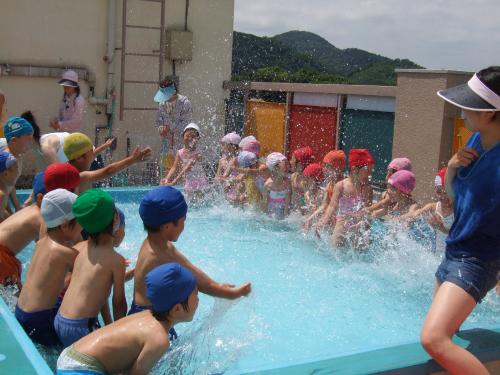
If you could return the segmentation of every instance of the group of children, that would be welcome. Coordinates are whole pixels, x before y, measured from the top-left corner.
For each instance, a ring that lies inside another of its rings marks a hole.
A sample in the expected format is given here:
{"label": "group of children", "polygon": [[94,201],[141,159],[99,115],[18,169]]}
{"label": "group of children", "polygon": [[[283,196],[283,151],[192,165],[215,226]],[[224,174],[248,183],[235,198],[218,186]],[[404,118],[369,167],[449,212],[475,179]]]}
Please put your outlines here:
{"label": "group of children", "polygon": [[[171,339],[178,336],[172,326],[178,322],[191,320],[196,309],[198,291],[217,297],[232,299],[251,293],[251,283],[246,283],[238,287],[215,281],[188,260],[173,244],[183,231],[188,206],[181,192],[170,186],[161,186],[146,193],[140,205],[139,214],[143,222],[147,235],[140,249],[135,269],[126,271],[127,262],[116,250],[125,236],[125,216],[107,192],[92,188],[92,184],[150,156],[150,148],[137,148],[132,155],[98,170],[89,171],[96,152],[90,139],[82,133],[74,133],[65,137],[62,147],[68,161],[49,164],[45,170],[34,177],[32,203],[13,213],[6,213],[6,219],[0,223],[0,284],[17,286],[19,296],[15,310],[16,318],[34,342],[51,347],[65,348],[57,364],[59,373],[93,373],[100,374],[130,371],[137,373],[147,373],[169,346],[169,330]],[[1,190],[6,198],[10,192],[7,188],[15,185],[19,169],[13,167],[23,157],[21,152],[17,158],[7,151],[0,154],[0,167],[4,167]],[[10,118],[4,128],[8,146],[22,143],[16,138],[34,136],[29,123],[21,118]],[[37,241],[23,284],[21,278],[22,267],[16,256],[32,241]],[[125,295],[125,282],[134,278],[134,294],[129,311]],[[26,141],[24,151],[29,149],[30,141]],[[163,337],[152,334],[165,331]],[[108,302],[112,290],[111,307]],[[98,330],[102,323],[106,327]]]}
{"label": "group of children", "polygon": [[242,138],[233,131],[221,138],[222,156],[219,161],[215,179],[220,185],[225,197],[231,204],[242,207],[250,207],[282,220],[294,210],[304,217],[304,232],[312,230],[319,235],[326,229],[331,232],[332,242],[337,248],[348,243],[353,247],[362,248],[366,247],[368,241],[360,241],[366,234],[372,219],[393,220],[410,225],[418,219],[426,220],[434,227],[446,233],[453,219],[453,209],[451,201],[447,198],[443,180],[446,168],[439,171],[436,176],[436,202],[422,206],[413,200],[412,195],[416,181],[409,158],[396,158],[389,163],[386,176],[387,188],[375,203],[373,189],[371,185],[371,176],[375,161],[367,149],[351,149],[347,157],[343,150],[331,150],[318,162],[311,147],[303,147],[293,151],[289,161],[282,153],[272,152],[264,158],[260,153],[260,143],[254,136]]}

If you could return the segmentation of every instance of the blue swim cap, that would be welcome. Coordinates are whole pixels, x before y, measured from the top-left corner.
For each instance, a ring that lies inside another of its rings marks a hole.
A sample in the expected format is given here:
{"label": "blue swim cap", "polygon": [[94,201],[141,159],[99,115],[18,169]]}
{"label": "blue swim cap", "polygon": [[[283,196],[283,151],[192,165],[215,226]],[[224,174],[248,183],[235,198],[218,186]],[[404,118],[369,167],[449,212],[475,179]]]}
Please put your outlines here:
{"label": "blue swim cap", "polygon": [[33,187],[34,197],[36,201],[36,199],[38,194],[40,193],[44,195],[46,194],[46,189],[44,183],[44,172],[40,172],[34,176]]}
{"label": "blue swim cap", "polygon": [[145,194],[140,204],[139,211],[140,216],[144,224],[151,227],[158,227],[163,224],[175,221],[186,216],[188,206],[181,192],[178,190],[170,186],[160,186],[151,190]]}
{"label": "blue swim cap", "polygon": [[123,211],[117,207],[115,206],[117,212],[118,212],[120,223],[120,227],[124,227],[125,225],[125,216]]}
{"label": "blue swim cap", "polygon": [[8,143],[11,138],[23,136],[23,135],[33,133],[33,127],[28,121],[21,117],[12,117],[7,120],[4,126],[4,134]]}
{"label": "blue swim cap", "polygon": [[196,287],[196,279],[192,273],[178,263],[167,263],[159,266],[150,271],[146,276],[146,293],[148,298],[151,302],[154,311],[159,312],[169,312],[173,306],[186,300]]}
{"label": "blue swim cap", "polygon": [[17,162],[17,159],[11,154],[9,152],[1,151],[0,154],[0,172],[2,172],[8,169],[14,164]]}

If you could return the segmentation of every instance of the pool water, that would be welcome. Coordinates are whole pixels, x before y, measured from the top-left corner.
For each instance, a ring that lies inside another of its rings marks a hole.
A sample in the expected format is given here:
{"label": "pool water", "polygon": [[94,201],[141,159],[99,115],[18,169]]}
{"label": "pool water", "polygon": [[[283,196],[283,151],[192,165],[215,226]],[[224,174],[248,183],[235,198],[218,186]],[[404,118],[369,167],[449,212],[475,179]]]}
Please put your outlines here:
{"label": "pool water", "polygon": [[[367,252],[362,253],[332,249],[327,239],[319,239],[312,235],[304,236],[300,229],[300,219],[295,217],[279,222],[253,212],[234,208],[221,201],[208,207],[192,209],[188,212],[185,229],[176,245],[190,260],[215,280],[239,285],[251,281],[253,290],[249,297],[233,301],[217,299],[200,294],[200,304],[193,322],[176,326],[179,337],[155,370],[156,374],[192,374],[215,373],[231,370],[241,372],[260,367],[284,366],[288,363],[305,362],[404,343],[418,341],[419,331],[431,300],[434,286],[434,273],[440,261],[442,245],[434,252],[406,235],[406,231],[377,223],[372,230],[375,241]],[[145,190],[111,191],[126,216],[126,234],[124,242],[118,250],[134,264],[145,234],[138,213],[138,205]],[[494,292],[490,292],[461,328],[499,326],[500,299]],[[29,262],[30,251],[26,250],[20,255],[26,267]],[[132,298],[133,280],[126,287],[128,303]],[[49,364],[54,364],[54,354],[49,354]]]}

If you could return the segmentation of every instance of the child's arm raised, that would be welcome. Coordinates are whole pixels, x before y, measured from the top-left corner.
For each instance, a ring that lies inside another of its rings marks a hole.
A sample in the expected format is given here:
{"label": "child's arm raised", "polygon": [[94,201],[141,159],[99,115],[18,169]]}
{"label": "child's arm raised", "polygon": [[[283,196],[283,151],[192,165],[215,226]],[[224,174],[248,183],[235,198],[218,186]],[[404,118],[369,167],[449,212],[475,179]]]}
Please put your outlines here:
{"label": "child's arm raised", "polygon": [[213,280],[199,268],[195,266],[182,254],[177,250],[175,250],[176,261],[190,270],[196,278],[199,291],[212,296],[229,299],[235,299],[249,294],[251,290],[251,283],[246,283],[238,287],[231,284],[222,284]]}
{"label": "child's arm raised", "polygon": [[114,267],[112,271],[113,277],[113,296],[112,300],[113,308],[113,317],[115,321],[125,316],[127,311],[127,304],[125,294],[125,259],[120,255],[116,253],[116,261]]}
{"label": "child's arm raised", "polygon": [[138,162],[141,162],[148,159],[151,155],[152,150],[148,147],[142,149],[138,146],[134,151],[133,154],[123,159],[116,162],[110,164],[103,168],[93,171],[89,171],[81,172],[80,175],[81,180],[85,180],[91,182],[91,183],[97,181],[110,177],[122,170]]}
{"label": "child's arm raised", "polygon": [[184,176],[192,167],[194,164],[194,163],[198,161],[197,159],[191,159],[172,182],[171,185],[176,185]]}

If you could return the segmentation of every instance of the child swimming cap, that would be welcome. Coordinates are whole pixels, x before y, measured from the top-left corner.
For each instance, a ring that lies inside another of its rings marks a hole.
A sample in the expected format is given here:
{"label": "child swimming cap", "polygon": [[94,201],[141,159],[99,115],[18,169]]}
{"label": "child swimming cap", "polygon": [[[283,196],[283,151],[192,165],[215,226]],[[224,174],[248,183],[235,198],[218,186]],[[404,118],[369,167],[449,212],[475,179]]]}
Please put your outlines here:
{"label": "child swimming cap", "polygon": [[415,175],[410,171],[404,170],[396,172],[389,178],[388,182],[398,190],[404,194],[411,195],[411,194],[415,187],[416,181]]}
{"label": "child swimming cap", "polygon": [[349,164],[350,168],[355,167],[360,167],[372,165],[376,164],[372,156],[367,149],[351,149],[349,152]]}
{"label": "child swimming cap", "polygon": [[435,186],[438,187],[444,187],[445,185],[445,176],[447,171],[447,167],[444,167],[438,171],[436,176],[435,177]]}
{"label": "child swimming cap", "polygon": [[199,126],[198,125],[194,123],[189,123],[184,129],[182,133],[183,135],[187,130],[192,129],[196,131],[197,131],[198,135],[201,135]]}
{"label": "child swimming cap", "polygon": [[144,196],[140,204],[139,211],[140,216],[144,224],[151,227],[158,227],[163,224],[175,221],[186,216],[188,207],[183,195],[180,191],[170,186],[159,186],[147,192]]}
{"label": "child swimming cap", "polygon": [[69,161],[76,159],[89,151],[93,150],[93,144],[89,137],[82,133],[76,132],[71,134],[64,139],[63,149],[65,154]]}
{"label": "child swimming cap", "polygon": [[334,150],[329,152],[325,155],[323,159],[323,163],[331,166],[334,168],[340,169],[344,170],[346,163],[346,156],[344,151],[342,150]]}
{"label": "child swimming cap", "polygon": [[29,134],[34,132],[32,125],[28,121],[21,117],[10,117],[4,125],[4,135],[8,143],[13,137],[20,137],[24,135]]}
{"label": "child swimming cap", "polygon": [[44,183],[44,172],[39,172],[39,173],[35,175],[33,182],[33,191],[35,199],[35,201],[37,196],[40,192],[44,196],[47,192]]}
{"label": "child swimming cap", "polygon": [[251,141],[256,141],[256,139],[253,135],[245,137],[240,141],[239,146],[239,148],[243,148],[245,145],[247,143]]}
{"label": "child swimming cap", "polygon": [[177,304],[186,301],[196,286],[196,280],[193,274],[187,269],[177,263],[167,263],[159,266],[150,271],[146,276],[146,295],[151,302],[154,311],[159,312],[168,312]]}
{"label": "child swimming cap", "polygon": [[58,162],[49,165],[45,170],[44,179],[45,189],[49,192],[53,190],[58,188],[62,188],[70,191],[74,189],[79,186],[80,182],[80,175],[77,169],[69,163]]}
{"label": "child swimming cap", "polygon": [[2,151],[0,151],[0,172],[3,172],[8,169],[12,166],[17,162],[17,160],[13,155],[8,152]]}
{"label": "child swimming cap", "polygon": [[72,211],[72,207],[78,196],[64,189],[56,189],[45,194],[41,204],[41,208],[40,208],[42,216],[48,228],[54,228],[62,224],[66,221],[72,220],[75,217]]}
{"label": "child swimming cap", "polygon": [[226,134],[221,140],[222,143],[237,145],[241,142],[241,138],[237,133],[233,132]]}
{"label": "child swimming cap", "polygon": [[314,153],[311,147],[307,146],[302,148],[297,149],[292,153],[295,157],[296,161],[303,165],[305,167],[312,163],[314,161],[315,157],[314,158]]}
{"label": "child swimming cap", "polygon": [[74,216],[80,224],[88,233],[92,234],[101,232],[111,224],[113,220],[115,212],[115,207],[111,195],[104,191],[99,189],[91,189],[86,191],[76,199],[72,208]]}
{"label": "child swimming cap", "polygon": [[243,152],[244,151],[252,152],[254,154],[258,156],[260,154],[261,146],[260,142],[256,140],[252,140],[250,141],[245,143],[243,147],[241,148]]}
{"label": "child swimming cap", "polygon": [[407,158],[395,158],[389,163],[388,168],[389,169],[393,169],[397,171],[403,170],[412,171],[412,166],[411,161]]}
{"label": "child swimming cap", "polygon": [[247,168],[254,164],[258,159],[257,158],[256,154],[253,153],[249,151],[241,151],[238,155],[237,162],[238,160],[238,165],[243,168]]}
{"label": "child swimming cap", "polygon": [[309,177],[314,179],[316,181],[323,181],[325,178],[322,166],[318,163],[314,163],[310,164],[305,168],[303,172],[303,176]]}
{"label": "child swimming cap", "polygon": [[276,152],[272,152],[274,153],[269,154],[266,159],[266,166],[267,166],[269,170],[273,170],[275,166],[284,160],[287,160],[285,156],[283,154]]}

